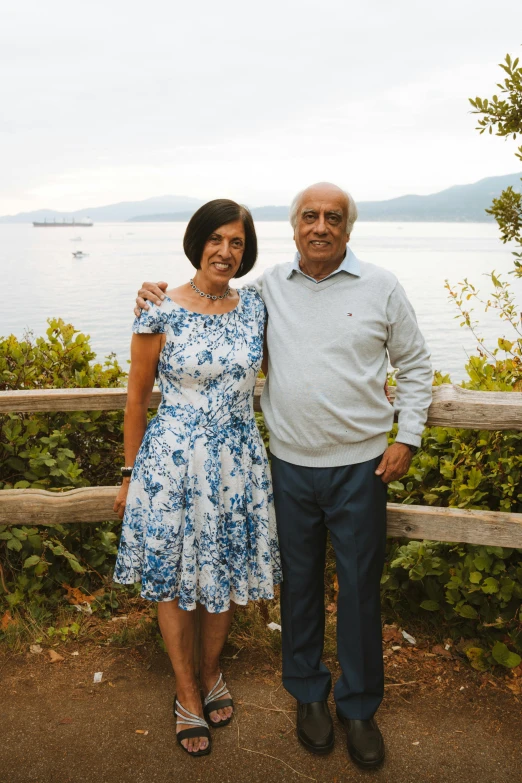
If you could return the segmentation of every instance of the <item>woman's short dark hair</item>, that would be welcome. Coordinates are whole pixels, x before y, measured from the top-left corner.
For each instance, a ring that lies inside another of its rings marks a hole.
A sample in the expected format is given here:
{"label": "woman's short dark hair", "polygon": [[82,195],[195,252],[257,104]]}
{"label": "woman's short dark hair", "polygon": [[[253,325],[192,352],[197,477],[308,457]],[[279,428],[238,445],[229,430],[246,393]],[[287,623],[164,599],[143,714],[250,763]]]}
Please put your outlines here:
{"label": "woman's short dark hair", "polygon": [[187,226],[183,242],[184,252],[195,268],[199,270],[204,247],[211,234],[219,227],[238,220],[242,221],[245,233],[245,246],[241,264],[234,278],[239,278],[248,273],[253,267],[257,258],[257,238],[252,216],[249,209],[229,199],[215,199],[203,205],[194,213]]}

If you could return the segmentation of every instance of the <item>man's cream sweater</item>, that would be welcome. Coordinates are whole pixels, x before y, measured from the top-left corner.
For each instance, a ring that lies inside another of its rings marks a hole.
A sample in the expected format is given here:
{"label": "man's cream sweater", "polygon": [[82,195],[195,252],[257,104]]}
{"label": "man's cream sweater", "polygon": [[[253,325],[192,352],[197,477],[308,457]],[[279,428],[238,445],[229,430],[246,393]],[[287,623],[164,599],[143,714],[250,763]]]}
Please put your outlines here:
{"label": "man's cream sweater", "polygon": [[[356,464],[379,456],[387,448],[387,433],[391,430],[395,410],[398,414],[398,441],[419,447],[432,395],[432,373],[427,346],[417,324],[414,311],[396,277],[387,270],[359,261],[349,249],[337,272],[317,283],[299,271],[298,262],[277,265],[267,271],[253,284],[264,299],[268,313],[267,336],[269,356],[269,371],[261,402],[265,420],[270,432],[270,449],[278,458],[297,465],[323,467]],[[393,408],[383,392],[389,362],[396,369],[397,391]]]}

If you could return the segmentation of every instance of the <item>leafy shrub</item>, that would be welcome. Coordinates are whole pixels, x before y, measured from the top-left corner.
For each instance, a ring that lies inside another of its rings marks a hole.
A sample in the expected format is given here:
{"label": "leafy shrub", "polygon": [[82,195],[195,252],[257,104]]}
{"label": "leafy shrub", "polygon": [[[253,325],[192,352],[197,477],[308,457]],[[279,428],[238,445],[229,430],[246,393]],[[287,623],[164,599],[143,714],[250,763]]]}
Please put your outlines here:
{"label": "leafy shrub", "polygon": [[522,660],[518,654],[509,651],[505,643],[522,652],[522,553],[504,547],[467,545],[425,541],[408,541],[407,543],[391,542],[388,560],[382,579],[383,595],[386,602],[401,616],[436,614],[435,625],[440,625],[442,618],[451,635],[470,637],[479,635],[483,638],[489,651],[476,646],[470,649],[482,651],[469,659],[475,668],[482,669],[494,661],[509,667],[518,666]]}
{"label": "leafy shrub", "polygon": [[[93,485],[114,485],[120,481],[119,467],[122,463],[122,411],[109,412],[101,411],[79,412],[32,413],[12,413],[0,416],[0,489],[35,488],[57,491]],[[40,607],[58,603],[64,596],[63,584],[70,584],[90,592],[110,576],[116,551],[118,523],[110,522],[99,525],[70,524],[57,527],[37,527],[29,525],[21,527],[0,526],[0,561],[1,565],[0,605]],[[0,340],[0,390],[87,387],[105,388],[123,386],[127,376],[112,354],[102,364],[95,361],[88,338],[60,319],[50,319],[45,338],[28,335],[20,341],[13,335]]]}
{"label": "leafy shrub", "polygon": [[[522,551],[498,546],[481,546],[424,541],[390,541],[382,585],[384,604],[403,616],[411,614],[427,619],[431,614],[435,625],[444,622],[454,635],[482,637],[487,648],[471,647],[470,662],[476,669],[483,669],[496,662],[511,667],[521,663],[520,657],[506,648],[506,642],[522,653]],[[414,457],[406,477],[389,484],[388,497],[390,502],[511,512],[522,512],[522,433],[513,431],[482,431],[436,427],[425,430],[422,448]],[[466,367],[470,380],[462,386],[480,390],[507,390],[506,376],[511,378],[511,389],[521,376],[513,376],[512,367],[496,360],[494,364],[473,356]],[[435,373],[435,385],[448,380],[447,376]]]}

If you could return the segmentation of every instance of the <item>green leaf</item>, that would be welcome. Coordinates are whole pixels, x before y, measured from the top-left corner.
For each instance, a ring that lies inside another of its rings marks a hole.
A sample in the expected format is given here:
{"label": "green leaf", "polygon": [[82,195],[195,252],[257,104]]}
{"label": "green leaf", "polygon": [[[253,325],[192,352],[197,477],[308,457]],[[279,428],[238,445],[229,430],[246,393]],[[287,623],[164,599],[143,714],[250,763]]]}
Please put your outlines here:
{"label": "green leaf", "polygon": [[27,538],[27,533],[19,528],[13,527],[11,531],[14,537],[24,542]]}
{"label": "green leaf", "polygon": [[69,564],[73,570],[77,573],[85,573],[85,568],[80,564],[76,558],[72,557],[68,559]]}
{"label": "green leaf", "polygon": [[477,612],[470,604],[463,604],[457,611],[459,615],[465,618],[470,619],[475,619],[479,616]]}
{"label": "green leaf", "polygon": [[506,352],[511,352],[514,343],[502,338],[498,338],[498,347],[502,350]]}
{"label": "green leaf", "polygon": [[480,583],[482,579],[482,574],[478,571],[474,571],[470,573],[470,577],[469,578],[471,583],[476,584]]}
{"label": "green leaf", "polygon": [[24,561],[23,568],[28,568],[34,566],[38,563],[40,562],[40,556],[36,555],[33,555],[29,557]]}
{"label": "green leaf", "polygon": [[505,644],[501,642],[497,642],[492,649],[492,656],[496,662],[508,668],[513,668],[517,666],[522,662],[522,658],[518,654],[511,652]]}
{"label": "green leaf", "polygon": [[439,610],[440,606],[438,602],[434,600],[425,600],[421,602],[420,607],[428,611],[434,611]]}
{"label": "green leaf", "polygon": [[489,577],[484,580],[481,586],[482,591],[486,594],[493,594],[498,592],[499,588],[499,583],[497,579],[493,577]]}
{"label": "green leaf", "polygon": [[478,647],[470,647],[466,649],[466,655],[472,667],[478,671],[484,671],[489,668],[486,657],[485,652],[482,648]]}
{"label": "green leaf", "polygon": [[391,481],[393,482],[389,482],[387,486],[393,491],[403,491],[404,489],[404,485],[402,482],[398,481]]}
{"label": "green leaf", "polygon": [[479,487],[483,477],[481,471],[473,467],[469,472],[468,477],[468,487],[475,489]]}
{"label": "green leaf", "polygon": [[478,556],[474,558],[474,563],[477,569],[481,571],[487,570],[490,566],[490,562],[489,558],[482,556]]}

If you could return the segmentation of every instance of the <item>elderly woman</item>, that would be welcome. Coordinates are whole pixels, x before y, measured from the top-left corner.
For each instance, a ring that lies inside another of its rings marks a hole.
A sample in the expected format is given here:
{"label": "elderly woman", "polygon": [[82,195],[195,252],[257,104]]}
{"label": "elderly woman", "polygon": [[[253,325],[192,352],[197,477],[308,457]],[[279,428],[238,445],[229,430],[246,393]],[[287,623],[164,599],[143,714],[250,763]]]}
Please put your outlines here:
{"label": "elderly woman", "polygon": [[[174,702],[178,743],[193,756],[207,755],[211,750],[209,726],[222,727],[231,721],[233,703],[219,668],[219,657],[228,633],[234,606],[258,599],[271,599],[281,575],[267,456],[252,413],[254,385],[261,364],[266,313],[263,302],[253,289],[232,290],[230,281],[249,272],[257,258],[257,239],[249,210],[232,201],[219,199],[203,205],[190,220],[184,238],[184,251],[197,272],[187,283],[166,293],[161,306],[152,305],[134,321],[124,430],[125,458],[124,478],[114,508],[124,520],[114,579],[123,585],[141,581],[141,596],[158,603],[158,622],[175,673],[177,692]],[[194,669],[194,619],[198,603],[201,608],[200,692]],[[147,410],[156,377],[162,396],[157,415],[146,425]]]}

